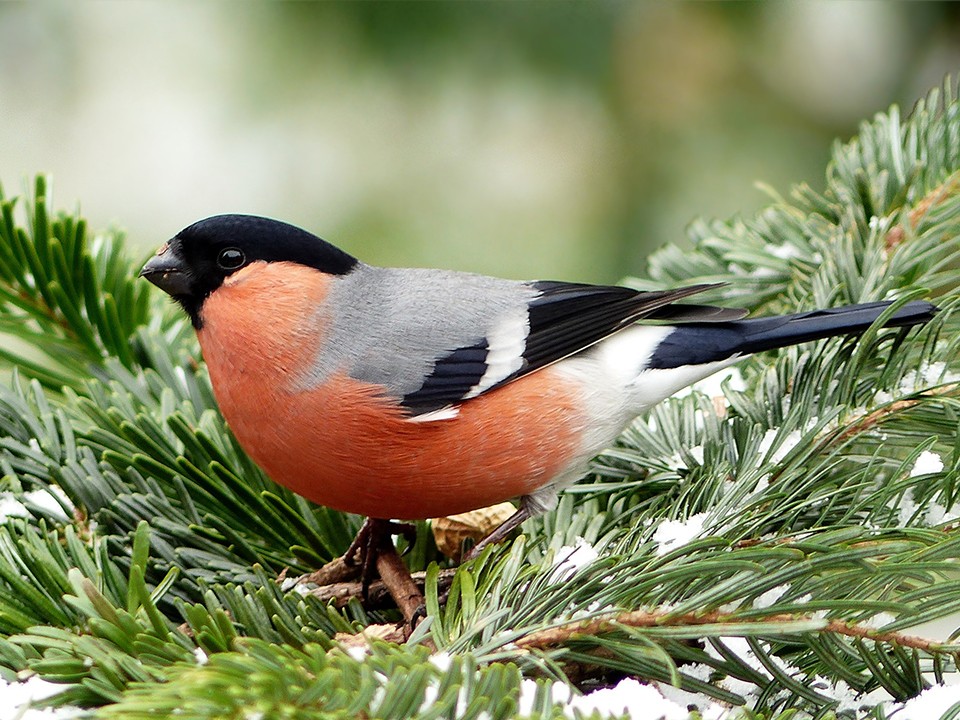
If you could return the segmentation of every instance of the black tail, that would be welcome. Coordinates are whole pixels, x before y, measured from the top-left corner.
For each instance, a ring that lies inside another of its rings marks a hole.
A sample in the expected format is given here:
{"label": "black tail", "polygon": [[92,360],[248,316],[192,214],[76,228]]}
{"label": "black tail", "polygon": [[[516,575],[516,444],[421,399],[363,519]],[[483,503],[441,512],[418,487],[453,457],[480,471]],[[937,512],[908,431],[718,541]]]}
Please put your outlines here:
{"label": "black tail", "polygon": [[[648,368],[669,368],[713,362],[726,359],[734,355],[745,355],[800,343],[841,335],[859,334],[867,330],[891,303],[887,302],[875,302],[787,315],[709,324],[697,323],[679,325],[656,348],[650,359]],[[933,318],[938,309],[932,304],[921,300],[905,304],[886,322],[885,327],[910,326],[926,323]]]}

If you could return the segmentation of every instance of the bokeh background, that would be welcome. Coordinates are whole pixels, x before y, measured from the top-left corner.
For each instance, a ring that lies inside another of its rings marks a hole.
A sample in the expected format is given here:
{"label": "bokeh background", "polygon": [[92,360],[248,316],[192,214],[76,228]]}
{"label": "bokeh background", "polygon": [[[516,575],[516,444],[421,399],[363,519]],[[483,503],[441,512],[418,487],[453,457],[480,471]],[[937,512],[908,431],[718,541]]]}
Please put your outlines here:
{"label": "bokeh background", "polygon": [[758,181],[782,192],[800,180],[820,188],[832,140],[854,135],[858,122],[895,102],[906,108],[960,65],[960,12],[950,4],[853,1],[716,4],[679,2],[365,3],[141,2],[0,3],[0,178],[7,193],[19,192],[34,172],[51,172],[59,206],[79,206],[95,227],[121,227],[138,247],[151,248],[197,218],[225,211],[261,213],[303,225],[372,263],[450,267],[522,278],[545,277],[604,282],[643,272],[643,259],[659,244],[683,240],[685,225],[698,216],[748,215],[769,201]]}

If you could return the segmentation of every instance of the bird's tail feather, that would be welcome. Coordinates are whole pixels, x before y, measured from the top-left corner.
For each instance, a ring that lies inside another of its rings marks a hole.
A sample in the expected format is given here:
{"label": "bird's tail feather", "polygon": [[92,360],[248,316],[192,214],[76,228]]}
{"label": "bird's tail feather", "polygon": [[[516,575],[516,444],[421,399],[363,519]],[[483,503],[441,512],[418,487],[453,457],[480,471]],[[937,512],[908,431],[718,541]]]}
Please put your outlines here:
{"label": "bird's tail feather", "polygon": [[[811,311],[781,316],[741,320],[711,324],[703,323],[680,324],[658,345],[648,363],[647,368],[670,368],[714,362],[727,359],[736,355],[740,356],[835,336],[860,334],[867,330],[892,303],[875,302],[829,309]],[[904,305],[885,323],[886,327],[909,326],[925,323],[932,319],[937,311],[936,306],[924,301],[914,301]]]}
{"label": "bird's tail feather", "polygon": [[[858,334],[865,332],[889,306],[891,302],[876,302],[812,311],[777,317],[738,321],[729,324],[742,326],[744,343],[741,352],[748,354],[839,335]],[[916,301],[905,304],[885,323],[885,327],[910,326],[927,322],[933,318],[937,308],[929,302]]]}

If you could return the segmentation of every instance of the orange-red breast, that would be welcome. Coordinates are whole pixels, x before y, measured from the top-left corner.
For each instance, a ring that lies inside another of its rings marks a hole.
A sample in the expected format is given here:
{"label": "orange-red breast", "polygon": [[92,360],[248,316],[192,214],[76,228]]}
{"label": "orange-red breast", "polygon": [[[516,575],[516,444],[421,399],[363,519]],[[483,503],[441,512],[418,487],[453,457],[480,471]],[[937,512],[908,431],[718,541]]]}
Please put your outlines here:
{"label": "orange-red breast", "polygon": [[[660,292],[560,282],[519,282],[445,270],[381,268],[367,265],[306,231],[272,219],[225,214],[196,222],[163,246],[141,273],[180,303],[193,321],[221,411],[242,446],[273,480],[322,505],[375,518],[417,519],[449,515],[519,497],[522,505],[504,532],[528,516],[554,508],[558,491],[584,474],[590,459],[609,445],[636,415],[680,389],[752,353],[829,336],[864,332],[890,304],[881,302],[745,321],[742,311],[676,302],[710,287],[701,285]],[[929,302],[909,302],[887,324],[907,326],[928,321],[936,309]]]}

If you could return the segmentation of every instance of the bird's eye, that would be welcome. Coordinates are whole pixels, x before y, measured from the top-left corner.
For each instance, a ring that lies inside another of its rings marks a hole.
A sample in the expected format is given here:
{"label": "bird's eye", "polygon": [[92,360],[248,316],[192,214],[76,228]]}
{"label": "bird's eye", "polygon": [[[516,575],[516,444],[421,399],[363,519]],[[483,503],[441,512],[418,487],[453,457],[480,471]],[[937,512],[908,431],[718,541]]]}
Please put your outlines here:
{"label": "bird's eye", "polygon": [[245,262],[245,256],[243,252],[237,248],[226,248],[221,250],[217,258],[217,263],[219,267],[225,270],[234,270],[240,268]]}

